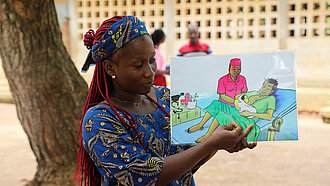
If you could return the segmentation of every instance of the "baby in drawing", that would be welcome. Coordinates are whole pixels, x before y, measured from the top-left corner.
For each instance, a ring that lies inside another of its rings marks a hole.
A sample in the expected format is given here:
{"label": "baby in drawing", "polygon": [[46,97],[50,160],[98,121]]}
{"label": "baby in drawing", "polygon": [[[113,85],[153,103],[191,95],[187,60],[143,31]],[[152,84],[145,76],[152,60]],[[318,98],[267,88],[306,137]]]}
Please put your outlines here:
{"label": "baby in drawing", "polygon": [[[238,94],[240,95],[236,95],[235,98],[236,98],[234,102],[235,106],[235,107],[240,113],[244,111],[247,111],[251,113],[257,113],[257,111],[255,107],[251,105],[251,103],[247,96],[244,94]],[[246,118],[252,118],[255,116],[249,116]]]}

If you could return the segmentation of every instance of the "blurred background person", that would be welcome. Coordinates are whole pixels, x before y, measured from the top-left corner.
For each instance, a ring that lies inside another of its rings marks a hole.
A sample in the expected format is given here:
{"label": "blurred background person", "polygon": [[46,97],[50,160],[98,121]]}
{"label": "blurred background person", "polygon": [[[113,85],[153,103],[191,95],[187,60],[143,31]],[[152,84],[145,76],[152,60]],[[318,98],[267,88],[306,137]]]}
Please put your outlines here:
{"label": "blurred background person", "polygon": [[157,65],[157,70],[156,74],[154,78],[154,85],[159,86],[165,86],[166,88],[166,79],[165,75],[170,73],[170,69],[166,67],[166,63],[165,59],[162,54],[159,48],[159,46],[163,43],[164,43],[166,36],[165,38],[165,33],[160,29],[158,29],[154,31],[151,36],[153,41],[156,54],[155,57]]}
{"label": "blurred background person", "polygon": [[182,56],[186,57],[191,56],[203,56],[211,54],[212,52],[208,44],[200,42],[199,39],[199,33],[197,25],[193,24],[189,24],[188,27],[188,29],[189,43],[181,47],[177,56]]}

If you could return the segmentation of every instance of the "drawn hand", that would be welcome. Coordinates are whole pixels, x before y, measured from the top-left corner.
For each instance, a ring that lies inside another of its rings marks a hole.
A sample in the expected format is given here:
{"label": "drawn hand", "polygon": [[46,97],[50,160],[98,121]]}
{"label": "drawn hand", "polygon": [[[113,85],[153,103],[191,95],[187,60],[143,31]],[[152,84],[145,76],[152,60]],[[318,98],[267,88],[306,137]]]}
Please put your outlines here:
{"label": "drawn hand", "polygon": [[239,114],[244,117],[252,116],[252,113],[248,112],[250,111],[245,110],[239,113]]}

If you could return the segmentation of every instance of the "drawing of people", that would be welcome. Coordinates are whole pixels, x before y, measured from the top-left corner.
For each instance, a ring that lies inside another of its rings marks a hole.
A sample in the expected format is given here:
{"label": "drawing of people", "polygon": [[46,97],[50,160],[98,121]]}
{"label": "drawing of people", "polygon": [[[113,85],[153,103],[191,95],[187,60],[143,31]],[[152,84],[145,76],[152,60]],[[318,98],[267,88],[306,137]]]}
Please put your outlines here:
{"label": "drawing of people", "polygon": [[189,128],[188,131],[190,133],[203,129],[204,124],[212,117],[216,118],[212,122],[210,127],[205,135],[195,141],[199,143],[205,141],[210,134],[220,125],[224,125],[229,123],[233,121],[240,125],[244,129],[251,124],[254,124],[255,126],[251,131],[247,137],[247,141],[253,141],[257,140],[260,130],[259,126],[255,125],[259,119],[269,120],[270,121],[272,117],[276,107],[276,101],[275,97],[271,95],[277,88],[278,82],[274,78],[265,79],[265,80],[262,86],[259,91],[252,91],[240,94],[235,96],[236,99],[242,95],[246,96],[249,104],[255,108],[256,112],[251,112],[247,110],[239,110],[229,104],[216,100],[212,102],[209,106],[204,109],[206,112],[201,122]]}
{"label": "drawing of people", "polygon": [[219,101],[230,104],[232,106],[234,106],[234,102],[235,96],[242,93],[243,92],[247,92],[248,88],[247,90],[246,80],[244,76],[240,75],[241,71],[241,60],[237,58],[234,58],[230,60],[229,69],[229,73],[226,75],[220,78],[218,82],[218,87],[217,92],[219,95]]}
{"label": "drawing of people", "polygon": [[[236,106],[234,104],[235,96],[242,93],[247,91],[248,89],[247,90],[246,80],[244,76],[240,75],[241,71],[241,60],[238,58],[234,58],[230,60],[228,74],[223,76],[219,79],[218,84],[217,92],[219,95],[219,101],[223,102],[232,106]],[[193,126],[194,127],[192,127],[188,129],[188,133],[192,133],[203,128],[197,128]],[[212,104],[214,104],[213,101],[210,106],[210,107],[214,107]],[[202,121],[204,121],[205,115]],[[209,118],[205,121],[206,122]]]}

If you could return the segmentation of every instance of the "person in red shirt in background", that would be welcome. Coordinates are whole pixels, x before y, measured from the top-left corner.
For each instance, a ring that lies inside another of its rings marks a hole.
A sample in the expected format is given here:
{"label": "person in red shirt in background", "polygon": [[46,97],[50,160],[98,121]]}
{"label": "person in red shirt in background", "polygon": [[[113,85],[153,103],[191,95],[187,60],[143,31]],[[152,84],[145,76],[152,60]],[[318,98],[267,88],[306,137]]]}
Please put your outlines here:
{"label": "person in red shirt in background", "polygon": [[154,78],[154,82],[153,84],[157,86],[162,86],[166,87],[166,79],[165,75],[170,73],[170,69],[168,68],[166,68],[165,60],[159,48],[159,47],[165,40],[165,36],[164,32],[160,29],[158,29],[154,31],[151,36],[154,44],[155,52],[156,52],[155,57],[157,65],[157,70],[156,74]]}
{"label": "person in red shirt in background", "polygon": [[182,56],[186,57],[193,56],[203,56],[211,54],[212,52],[208,44],[200,42],[199,39],[199,33],[198,28],[197,26],[193,24],[189,24],[188,27],[189,43],[183,46],[179,49],[179,54],[178,52],[177,56]]}

